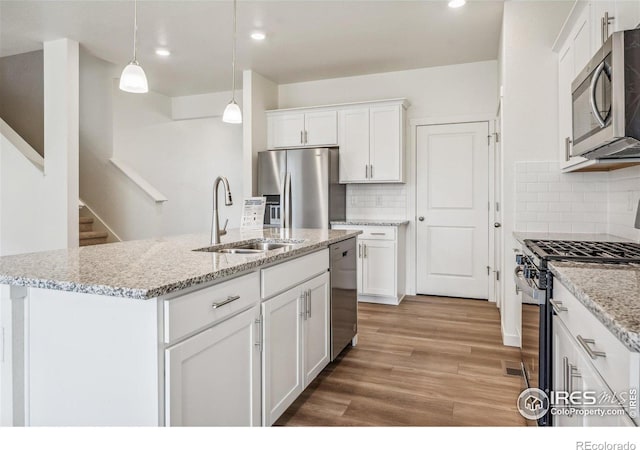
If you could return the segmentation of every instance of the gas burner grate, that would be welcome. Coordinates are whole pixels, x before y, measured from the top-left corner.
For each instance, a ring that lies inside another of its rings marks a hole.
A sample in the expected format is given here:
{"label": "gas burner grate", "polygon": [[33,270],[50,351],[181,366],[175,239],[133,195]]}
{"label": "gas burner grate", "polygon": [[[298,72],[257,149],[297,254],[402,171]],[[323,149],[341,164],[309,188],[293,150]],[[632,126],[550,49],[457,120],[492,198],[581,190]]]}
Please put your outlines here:
{"label": "gas burner grate", "polygon": [[525,244],[538,256],[547,260],[561,260],[591,262],[616,263],[640,263],[640,244],[628,242],[601,242],[577,241],[533,240],[525,240]]}

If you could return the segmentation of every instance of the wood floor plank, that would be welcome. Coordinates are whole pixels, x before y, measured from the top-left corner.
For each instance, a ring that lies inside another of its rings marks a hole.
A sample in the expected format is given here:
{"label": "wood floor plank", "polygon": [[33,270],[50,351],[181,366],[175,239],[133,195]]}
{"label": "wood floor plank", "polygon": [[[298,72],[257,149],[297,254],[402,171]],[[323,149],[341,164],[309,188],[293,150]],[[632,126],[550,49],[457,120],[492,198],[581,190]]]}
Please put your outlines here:
{"label": "wood floor plank", "polygon": [[514,406],[521,389],[521,378],[505,375],[504,367],[520,359],[519,349],[502,346],[499,313],[494,304],[485,301],[438,297],[408,297],[398,306],[359,303],[359,346],[346,350],[319,375],[278,421],[276,425],[301,426],[524,426],[525,422]]}

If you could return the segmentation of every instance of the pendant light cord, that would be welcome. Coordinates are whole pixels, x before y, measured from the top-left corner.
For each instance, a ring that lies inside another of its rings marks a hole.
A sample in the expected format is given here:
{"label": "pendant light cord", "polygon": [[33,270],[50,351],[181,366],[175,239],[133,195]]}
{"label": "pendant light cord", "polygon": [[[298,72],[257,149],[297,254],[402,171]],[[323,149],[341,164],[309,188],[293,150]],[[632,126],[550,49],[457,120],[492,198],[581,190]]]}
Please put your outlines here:
{"label": "pendant light cord", "polygon": [[235,102],[235,75],[236,53],[236,47],[237,17],[237,0],[233,1],[234,8],[233,31],[233,37],[232,42],[233,40],[232,57],[232,101]]}
{"label": "pendant light cord", "polygon": [[134,29],[133,50],[133,61],[137,63],[137,0],[134,0]]}

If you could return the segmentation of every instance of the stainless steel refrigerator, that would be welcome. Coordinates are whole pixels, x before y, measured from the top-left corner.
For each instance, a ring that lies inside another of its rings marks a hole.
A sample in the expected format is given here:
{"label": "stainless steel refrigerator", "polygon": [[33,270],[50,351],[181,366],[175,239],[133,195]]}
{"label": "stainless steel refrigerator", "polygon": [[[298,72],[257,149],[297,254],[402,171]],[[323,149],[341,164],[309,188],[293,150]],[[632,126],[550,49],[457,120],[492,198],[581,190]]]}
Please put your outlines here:
{"label": "stainless steel refrigerator", "polygon": [[287,228],[330,228],[330,220],[344,220],[346,215],[346,186],[339,184],[339,156],[337,148],[305,148],[299,149],[263,151],[258,154],[258,185],[259,195],[267,197],[267,206],[265,214],[265,225]]}

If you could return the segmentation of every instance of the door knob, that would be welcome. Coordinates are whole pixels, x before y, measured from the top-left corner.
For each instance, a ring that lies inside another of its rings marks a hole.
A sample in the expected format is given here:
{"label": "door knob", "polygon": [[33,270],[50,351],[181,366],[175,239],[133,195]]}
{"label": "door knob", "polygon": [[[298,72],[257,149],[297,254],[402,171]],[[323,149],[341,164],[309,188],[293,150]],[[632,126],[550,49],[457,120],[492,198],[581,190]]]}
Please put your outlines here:
{"label": "door knob", "polygon": [[422,222],[422,220],[423,222],[425,218],[424,217],[424,216],[421,216],[417,219]]}
{"label": "door knob", "polygon": [[495,222],[494,225],[495,228],[499,228],[501,227],[501,223],[497,222]]}

